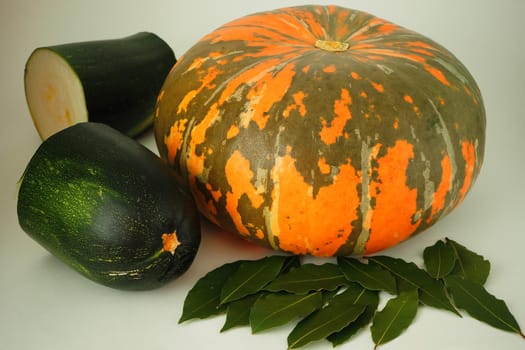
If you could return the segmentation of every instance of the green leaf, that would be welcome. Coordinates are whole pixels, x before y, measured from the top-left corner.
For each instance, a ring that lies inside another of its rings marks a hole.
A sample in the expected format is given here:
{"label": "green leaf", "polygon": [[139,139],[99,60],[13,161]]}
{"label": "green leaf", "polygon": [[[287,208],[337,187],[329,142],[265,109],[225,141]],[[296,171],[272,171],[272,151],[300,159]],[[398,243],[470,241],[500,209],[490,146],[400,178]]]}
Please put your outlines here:
{"label": "green leaf", "polygon": [[347,279],[350,281],[355,282],[370,290],[381,290],[386,291],[392,294],[396,294],[397,291],[395,278],[389,271],[384,269],[377,265],[372,263],[365,264],[360,262],[355,258],[338,257],[337,261],[339,266]]}
{"label": "green leaf", "polygon": [[418,305],[418,296],[417,292],[414,288],[411,292],[405,292],[394,298],[390,299],[382,310],[376,313],[371,328],[372,338],[377,347],[394,339],[407,329],[413,321],[417,313]]}
{"label": "green leaf", "polygon": [[249,318],[250,314],[250,310],[254,304],[262,295],[257,294],[253,294],[241,299],[232,302],[228,304],[227,309],[226,316],[226,320],[221,330],[223,332],[229,329],[239,326],[245,326],[250,324]]}
{"label": "green leaf", "polygon": [[323,305],[325,305],[329,303],[333,297],[337,295],[341,290],[341,288],[337,288],[339,289],[331,290],[333,291],[323,290],[321,291],[323,300]]}
{"label": "green leaf", "polygon": [[451,274],[456,274],[469,279],[474,282],[479,284],[484,285],[489,275],[490,269],[490,262],[480,255],[468,249],[462,245],[450,239],[446,238],[446,243],[453,249],[457,259],[455,267]]}
{"label": "green leaf", "polygon": [[360,330],[369,324],[372,320],[375,314],[379,301],[379,296],[377,291],[373,291],[367,290],[356,284],[357,287],[348,287],[353,288],[353,292],[348,292],[349,294],[354,292],[354,298],[350,297],[348,301],[353,303],[355,305],[366,305],[365,309],[361,315],[354,321],[341,330],[332,334],[327,337],[334,347],[342,344],[347,341]]}
{"label": "green leaf", "polygon": [[361,315],[354,321],[340,331],[333,333],[327,337],[327,340],[331,342],[333,347],[344,344],[362,329],[371,323],[373,319],[377,309],[377,305],[370,305],[365,307],[365,309]]}
{"label": "green leaf", "polygon": [[364,312],[366,305],[354,304],[352,301],[356,299],[356,292],[352,287],[344,292],[333,297],[327,306],[314,312],[299,322],[288,336],[288,345],[289,349],[301,347],[311,342],[323,339],[334,333],[343,329],[358,318]]}
{"label": "green leaf", "polygon": [[525,338],[525,336],[522,332],[519,325],[503,300],[498,299],[487,291],[483,285],[461,277],[457,275],[445,277],[445,283],[451,294],[457,307],[463,309],[473,317],[478,320],[486,323],[496,328],[507,331],[514,332]]}
{"label": "green leaf", "polygon": [[342,307],[349,305],[377,305],[379,302],[379,295],[377,291],[368,290],[357,283],[351,283],[343,292],[338,294],[331,300],[329,304],[334,305],[339,305]]}
{"label": "green leaf", "polygon": [[297,294],[305,294],[311,291],[328,290],[334,290],[341,286],[348,284],[348,283],[343,273],[336,264],[326,263],[322,265],[310,264],[305,264],[298,268],[291,269],[288,273],[281,275],[266,287],[264,289],[273,292],[280,291],[284,291]]}
{"label": "green leaf", "polygon": [[305,295],[285,294],[271,294],[263,296],[256,301],[250,313],[250,322],[253,334],[267,329],[285,324],[300,317],[304,317],[310,314],[314,311],[322,307],[323,303],[323,299],[320,292],[317,292]]}
{"label": "green leaf", "polygon": [[444,277],[451,273],[455,266],[456,262],[456,255],[453,248],[451,246],[440,240],[438,241],[432,246],[425,248],[423,253],[424,261],[426,269],[430,276],[436,279],[439,279]]}
{"label": "green leaf", "polygon": [[301,256],[296,255],[292,255],[287,257],[286,258],[281,269],[281,270],[280,274],[284,274],[289,272],[291,269],[300,267],[302,263],[301,262]]}
{"label": "green leaf", "polygon": [[220,306],[220,295],[222,287],[226,281],[241,265],[242,261],[236,261],[236,262],[225,264],[211,271],[201,278],[188,293],[184,302],[182,315],[178,322],[181,323],[187,320],[197,318],[206,318],[223,312],[225,308]]}
{"label": "green leaf", "polygon": [[[385,256],[368,257],[366,263],[346,258],[338,258],[337,264],[303,264],[299,256],[272,256],[252,261],[239,261],[221,266],[202,277],[188,293],[184,302],[183,311],[179,323],[195,318],[205,318],[226,311],[226,319],[221,332],[236,326],[251,325],[252,332],[256,333],[304,317],[293,329],[288,338],[289,348],[298,348],[311,342],[325,338],[335,347],[345,342],[371,322],[372,337],[377,347],[397,337],[411,324],[417,312],[418,302],[431,306],[451,311],[461,316],[451,301],[479,320],[501,329],[516,333],[525,338],[516,320],[504,302],[487,292],[483,286],[490,271],[490,265],[487,260],[454,241],[446,239],[426,248],[423,255],[428,272],[409,262]],[[380,290],[399,294],[387,302],[383,310],[377,312]]]}
{"label": "green leaf", "polygon": [[393,258],[385,256],[375,256],[368,259],[388,270],[400,280],[400,285],[403,286],[402,291],[409,291],[411,286],[419,290],[419,298],[421,302],[429,306],[450,311],[461,316],[451,303],[447,295],[444,287],[441,281],[433,279],[427,272],[421,269],[413,263],[408,263],[401,259]]}
{"label": "green leaf", "polygon": [[220,303],[225,304],[242,298],[248,295],[255,294],[263,288],[279,274],[287,257],[275,255],[257,260],[242,262],[237,270],[226,281],[221,291],[220,298]]}

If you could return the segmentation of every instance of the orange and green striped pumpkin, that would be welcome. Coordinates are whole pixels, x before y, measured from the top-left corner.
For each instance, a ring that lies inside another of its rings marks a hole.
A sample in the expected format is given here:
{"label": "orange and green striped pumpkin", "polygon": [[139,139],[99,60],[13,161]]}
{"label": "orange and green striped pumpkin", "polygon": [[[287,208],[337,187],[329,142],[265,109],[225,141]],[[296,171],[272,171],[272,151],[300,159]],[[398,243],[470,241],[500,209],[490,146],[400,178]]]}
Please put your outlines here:
{"label": "orange and green striped pumpkin", "polygon": [[300,6],[253,14],[227,23],[205,36],[186,52],[170,72],[159,95],[154,126],[159,153],[187,182],[203,215],[224,229],[274,249],[292,253],[325,256],[370,254],[392,246],[429,227],[461,203],[479,173],[483,158],[485,138],[485,111],[478,86],[463,64],[449,51],[427,37],[367,13],[335,6]]}

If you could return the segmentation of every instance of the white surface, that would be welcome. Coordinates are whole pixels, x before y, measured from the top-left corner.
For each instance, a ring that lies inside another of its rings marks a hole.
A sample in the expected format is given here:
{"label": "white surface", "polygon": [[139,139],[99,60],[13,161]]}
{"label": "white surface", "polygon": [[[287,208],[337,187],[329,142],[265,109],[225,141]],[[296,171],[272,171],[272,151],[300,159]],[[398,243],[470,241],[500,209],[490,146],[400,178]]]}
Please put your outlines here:
{"label": "white surface", "polygon": [[[178,57],[202,36],[227,21],[252,12],[311,2],[274,0],[256,1],[177,0],[161,1],[56,1],[3,0],[0,5],[0,45],[2,52],[0,71],[1,140],[0,205],[0,350],[57,349],[231,349],[285,349],[290,326],[252,336],[246,327],[219,333],[224,317],[178,324],[185,295],[199,278],[216,266],[238,259],[263,257],[268,252],[206,227],[201,248],[193,265],[183,277],[156,291],[132,293],[113,290],[93,283],[64,266],[33,241],[19,228],[16,215],[16,183],[40,141],[31,121],[23,94],[23,73],[25,61],[34,48],[46,45],[85,40],[122,37],[143,30],[155,32],[168,42]],[[522,16],[525,11],[525,2],[520,0],[479,1],[437,1],[405,0],[350,1],[336,0],[330,2],[370,12],[425,34],[447,47],[463,61],[477,80],[484,96],[488,119],[486,156],[482,172],[473,189],[459,208],[427,232],[384,253],[420,263],[422,249],[446,235],[487,256],[493,265],[487,288],[507,303],[520,323],[525,327],[524,275],[525,217],[525,119],[523,115],[525,46]],[[461,319],[449,313],[422,307],[414,323],[404,335],[380,348],[385,349],[525,349],[525,341],[517,335],[494,329],[468,317]],[[373,345],[368,330],[340,349],[372,349]],[[304,349],[332,348],[328,342],[318,342]],[[153,138],[150,133],[141,140],[154,150]]]}

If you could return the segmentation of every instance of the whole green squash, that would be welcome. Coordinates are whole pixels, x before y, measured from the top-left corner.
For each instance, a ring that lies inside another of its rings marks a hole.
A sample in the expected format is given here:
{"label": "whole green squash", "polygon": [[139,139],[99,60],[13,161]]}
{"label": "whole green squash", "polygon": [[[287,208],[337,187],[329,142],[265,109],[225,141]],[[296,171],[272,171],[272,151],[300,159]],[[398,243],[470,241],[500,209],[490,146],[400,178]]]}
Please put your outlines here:
{"label": "whole green squash", "polygon": [[181,275],[190,267],[198,250],[201,238],[200,221],[194,201],[184,190],[173,173],[158,156],[142,145],[105,124],[86,122],[73,125],[52,135],[41,144],[29,162],[21,180],[18,196],[17,211],[20,226],[32,238],[72,268],[92,280],[107,286],[119,289],[139,290],[157,288]]}

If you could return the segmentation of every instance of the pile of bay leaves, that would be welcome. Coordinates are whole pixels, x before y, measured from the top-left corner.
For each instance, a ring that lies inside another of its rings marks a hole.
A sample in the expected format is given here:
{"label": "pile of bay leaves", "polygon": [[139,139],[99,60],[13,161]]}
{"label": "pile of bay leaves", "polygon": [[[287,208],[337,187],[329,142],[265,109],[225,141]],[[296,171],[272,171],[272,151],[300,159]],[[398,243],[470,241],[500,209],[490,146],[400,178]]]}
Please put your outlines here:
{"label": "pile of bay leaves", "polygon": [[[411,262],[386,256],[373,256],[360,259],[343,257],[337,258],[337,262],[320,264],[303,263],[300,257],[276,255],[256,260],[241,260],[218,267],[199,280],[187,295],[179,323],[196,318],[205,318],[226,312],[226,318],[222,331],[238,326],[250,326],[253,334],[292,322],[297,322],[288,337],[288,348],[299,348],[313,341],[326,339],[336,346],[347,341],[360,330],[370,325],[371,336],[376,348],[400,335],[413,322],[420,304],[449,311],[460,316],[459,308],[465,311],[471,316],[496,328],[516,333],[525,339],[523,332],[503,300],[498,299],[487,291],[484,285],[490,272],[490,263],[482,256],[448,238],[424,249],[424,269]],[[381,295],[391,295],[382,309],[378,310]]]}

